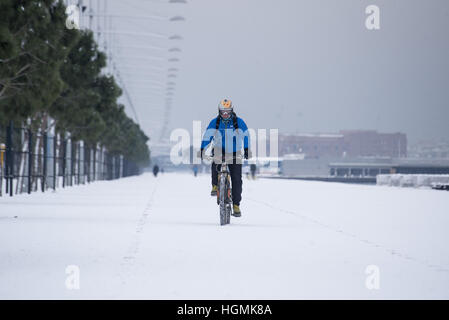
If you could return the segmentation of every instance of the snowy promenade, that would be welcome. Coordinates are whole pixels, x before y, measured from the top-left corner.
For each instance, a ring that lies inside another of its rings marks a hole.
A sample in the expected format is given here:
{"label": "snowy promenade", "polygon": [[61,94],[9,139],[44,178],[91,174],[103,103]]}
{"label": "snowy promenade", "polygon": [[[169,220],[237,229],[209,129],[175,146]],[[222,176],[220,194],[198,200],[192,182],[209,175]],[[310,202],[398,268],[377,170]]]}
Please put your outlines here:
{"label": "snowy promenade", "polygon": [[[215,200],[209,196],[210,188],[209,177],[167,173],[155,178],[149,174],[108,182],[100,182],[51,192],[0,198],[0,299],[26,298],[89,299],[141,298],[149,299],[266,299],[341,298],[369,299],[416,298],[449,298],[449,193],[441,191],[317,182],[262,179],[251,182],[245,178],[243,184],[242,219],[232,218],[230,226],[220,227]],[[70,265],[79,266],[81,288],[73,290],[66,289],[66,268]],[[379,289],[368,290],[366,268],[371,265],[379,272]]]}

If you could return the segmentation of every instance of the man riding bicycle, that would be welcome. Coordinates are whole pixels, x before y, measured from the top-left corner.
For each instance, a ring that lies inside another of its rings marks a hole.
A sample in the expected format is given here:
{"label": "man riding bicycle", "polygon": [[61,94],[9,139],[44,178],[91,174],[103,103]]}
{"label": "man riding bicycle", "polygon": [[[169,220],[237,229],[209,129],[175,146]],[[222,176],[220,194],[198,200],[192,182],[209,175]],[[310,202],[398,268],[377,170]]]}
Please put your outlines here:
{"label": "man riding bicycle", "polygon": [[232,103],[229,99],[224,99],[219,104],[218,109],[219,113],[217,117],[211,120],[203,137],[199,154],[203,160],[204,150],[213,140],[214,146],[212,153],[214,160],[211,165],[212,181],[212,187],[211,196],[217,195],[218,175],[218,171],[220,170],[222,161],[225,160],[228,165],[230,173],[232,185],[233,215],[237,217],[241,216],[240,204],[242,189],[242,166],[241,162],[242,154],[242,148],[244,151],[243,155],[245,159],[251,158],[249,147],[249,134],[247,126],[245,122],[234,113]]}

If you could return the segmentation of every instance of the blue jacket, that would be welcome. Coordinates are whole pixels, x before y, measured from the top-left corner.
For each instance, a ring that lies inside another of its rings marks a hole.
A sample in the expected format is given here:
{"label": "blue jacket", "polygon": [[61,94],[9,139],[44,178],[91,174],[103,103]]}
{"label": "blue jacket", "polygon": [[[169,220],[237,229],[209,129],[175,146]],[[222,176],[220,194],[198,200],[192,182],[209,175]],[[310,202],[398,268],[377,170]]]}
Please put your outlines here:
{"label": "blue jacket", "polygon": [[233,119],[226,120],[220,119],[220,122],[218,130],[216,130],[216,124],[217,118],[212,119],[209,124],[203,136],[201,145],[201,149],[205,149],[213,140],[216,147],[220,147],[224,149],[225,153],[231,153],[241,151],[243,146],[244,150],[245,149],[249,148],[249,141],[250,139],[248,129],[246,124],[241,118],[237,117],[237,124],[238,128],[237,130],[234,128]]}

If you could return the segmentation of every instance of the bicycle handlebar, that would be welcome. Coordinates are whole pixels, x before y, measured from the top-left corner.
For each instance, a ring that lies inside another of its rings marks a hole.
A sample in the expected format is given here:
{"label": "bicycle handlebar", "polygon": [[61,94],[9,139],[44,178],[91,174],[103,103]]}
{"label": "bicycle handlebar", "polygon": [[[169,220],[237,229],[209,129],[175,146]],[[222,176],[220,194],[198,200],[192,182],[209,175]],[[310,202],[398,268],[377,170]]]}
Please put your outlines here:
{"label": "bicycle handlebar", "polygon": [[223,160],[223,158],[221,159],[218,157],[214,156],[214,157],[207,155],[203,155],[203,159],[211,161],[218,160],[219,160],[225,163],[229,163],[226,161],[233,160],[243,160],[243,157],[240,155],[233,156],[232,159],[228,158],[225,156]]}

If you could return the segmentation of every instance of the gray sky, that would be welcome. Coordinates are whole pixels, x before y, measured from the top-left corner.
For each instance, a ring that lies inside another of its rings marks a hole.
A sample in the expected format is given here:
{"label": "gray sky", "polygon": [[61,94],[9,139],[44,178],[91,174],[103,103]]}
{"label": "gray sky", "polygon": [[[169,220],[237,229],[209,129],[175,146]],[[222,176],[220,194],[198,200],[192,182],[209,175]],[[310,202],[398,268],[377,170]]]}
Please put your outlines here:
{"label": "gray sky", "polygon": [[[178,34],[184,38],[180,41],[138,36],[117,36],[114,41],[121,46],[140,45],[156,45],[166,48],[175,45],[183,50],[179,53],[172,54],[165,51],[158,51],[122,49],[122,65],[135,63],[139,66],[125,77],[142,126],[153,140],[158,140],[165,108],[164,91],[154,93],[146,87],[149,82],[167,82],[165,70],[168,66],[177,67],[176,90],[171,107],[169,129],[182,128],[191,129],[193,120],[202,120],[205,126],[216,114],[218,101],[226,96],[233,100],[236,112],[253,128],[278,128],[284,132],[333,132],[343,129],[375,129],[386,132],[406,132],[411,143],[424,138],[449,138],[449,1],[445,0],[228,0],[187,0],[188,4],[168,4],[164,1],[140,0],[109,0],[109,12],[133,15],[158,14],[164,16],[183,15],[187,21],[176,22],[118,19],[114,20],[114,28],[139,32],[155,32],[167,35]],[[380,6],[380,30],[370,31],[365,28],[365,7],[371,4]],[[135,60],[130,56],[164,56],[164,61]],[[152,66],[165,68],[159,76],[144,69]],[[180,62],[169,64],[165,59],[178,56]]]}

